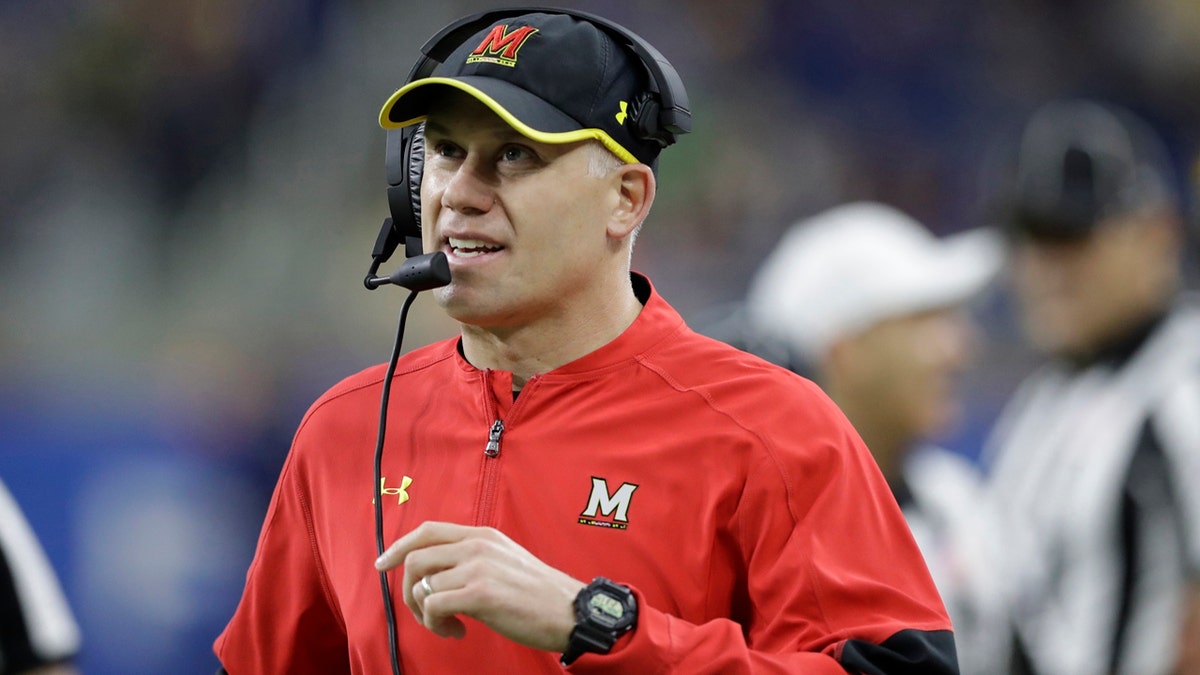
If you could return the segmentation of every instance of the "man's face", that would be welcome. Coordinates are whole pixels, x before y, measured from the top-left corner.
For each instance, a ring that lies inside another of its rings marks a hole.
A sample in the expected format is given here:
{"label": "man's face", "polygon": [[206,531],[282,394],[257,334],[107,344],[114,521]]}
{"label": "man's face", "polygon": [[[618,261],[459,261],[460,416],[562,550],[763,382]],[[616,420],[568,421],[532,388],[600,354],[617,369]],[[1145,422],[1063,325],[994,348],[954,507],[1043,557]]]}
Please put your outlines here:
{"label": "man's face", "polygon": [[1170,282],[1163,279],[1173,265],[1169,249],[1162,244],[1163,238],[1135,217],[1101,223],[1086,237],[1067,240],[1017,240],[1012,251],[1013,283],[1025,331],[1034,348],[1045,353],[1069,357],[1087,357],[1127,331],[1157,309]]}
{"label": "man's face", "polygon": [[595,151],[584,144],[542,144],[522,136],[477,100],[460,92],[447,92],[435,99],[426,123],[426,147],[421,189],[423,242],[426,252],[443,251],[448,257],[452,275],[451,285],[433,291],[436,299],[456,321],[487,328],[514,327],[561,314],[568,306],[580,303],[604,265],[610,265],[615,244],[606,237],[607,218],[618,198],[620,177],[589,175],[589,159]]}
{"label": "man's face", "polygon": [[840,390],[860,401],[860,408],[880,417],[872,426],[884,425],[909,438],[927,438],[945,432],[960,415],[957,391],[958,378],[974,352],[976,334],[964,309],[949,307],[894,317],[879,322],[857,334],[843,338],[837,348],[843,350],[839,372]]}

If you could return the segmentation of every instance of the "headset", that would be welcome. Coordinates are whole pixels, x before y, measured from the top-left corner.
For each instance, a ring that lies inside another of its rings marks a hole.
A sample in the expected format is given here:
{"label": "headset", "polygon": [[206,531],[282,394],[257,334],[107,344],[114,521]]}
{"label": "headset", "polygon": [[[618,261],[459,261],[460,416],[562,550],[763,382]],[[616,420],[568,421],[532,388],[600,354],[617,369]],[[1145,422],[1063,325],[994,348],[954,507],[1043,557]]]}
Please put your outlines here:
{"label": "headset", "polygon": [[[451,280],[448,260],[443,252],[423,253],[421,238],[420,188],[424,161],[424,123],[387,131],[385,162],[390,217],[385,218],[372,252],[372,262],[363,283],[369,291],[390,283],[409,289],[410,293],[401,310],[396,339],[383,381],[374,462],[374,504],[377,554],[382,555],[385,547],[382,511],[381,466],[391,385],[400,353],[408,310],[419,292],[447,285]],[[691,131],[691,116],[687,95],[679,75],[671,65],[654,47],[624,27],[598,16],[584,12],[545,7],[515,7],[477,13],[452,23],[430,38],[422,48],[422,54],[409,73],[405,84],[427,77],[466,40],[497,20],[532,13],[567,15],[593,24],[636,55],[647,71],[649,91],[641,93],[630,105],[629,116],[636,130],[635,138],[665,147],[675,142],[678,135]],[[392,675],[400,675],[396,623],[387,574],[380,571],[379,577],[387,625]],[[405,245],[405,262],[389,276],[377,276],[379,267],[391,257],[402,241]]]}
{"label": "headset", "polygon": [[[680,76],[660,52],[642,38],[616,23],[590,13],[549,7],[514,7],[481,12],[461,19],[445,27],[426,42],[421,55],[410,71],[405,84],[431,76],[434,70],[471,36],[498,20],[533,13],[543,13],[567,15],[593,24],[636,55],[647,71],[649,91],[643,93],[630,107],[630,115],[638,140],[651,141],[663,148],[674,143],[679,135],[691,131],[690,104]],[[396,280],[399,271],[391,277],[376,277],[379,266],[390,258],[401,242],[405,244],[405,257],[411,259],[422,255],[420,199],[420,189],[424,156],[423,123],[386,131],[385,168],[390,217],[385,218],[372,252],[372,263],[364,283],[371,290],[383,284],[413,282],[411,278]],[[410,268],[406,277],[418,276],[418,272]]]}

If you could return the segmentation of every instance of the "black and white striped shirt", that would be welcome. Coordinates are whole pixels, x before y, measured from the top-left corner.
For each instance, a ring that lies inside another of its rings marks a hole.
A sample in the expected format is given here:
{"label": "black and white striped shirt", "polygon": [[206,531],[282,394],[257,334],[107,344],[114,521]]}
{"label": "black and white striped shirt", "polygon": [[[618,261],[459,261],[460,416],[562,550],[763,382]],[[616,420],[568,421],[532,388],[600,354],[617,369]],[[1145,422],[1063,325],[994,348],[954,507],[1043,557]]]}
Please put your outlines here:
{"label": "black and white striped shirt", "polygon": [[1018,635],[1026,658],[1037,673],[1064,675],[1168,673],[1175,658],[1186,583],[1200,571],[1200,304],[1181,302],[1129,349],[1086,366],[1051,363],[1024,381],[1000,419],[985,455],[990,463],[989,494],[1006,517],[1003,529],[1005,576]]}
{"label": "black and white striped shirt", "polygon": [[65,599],[57,578],[38,540],[28,524],[23,513],[6,487],[0,482],[0,675],[19,673],[49,664],[68,662],[76,656],[80,646],[79,629]]}

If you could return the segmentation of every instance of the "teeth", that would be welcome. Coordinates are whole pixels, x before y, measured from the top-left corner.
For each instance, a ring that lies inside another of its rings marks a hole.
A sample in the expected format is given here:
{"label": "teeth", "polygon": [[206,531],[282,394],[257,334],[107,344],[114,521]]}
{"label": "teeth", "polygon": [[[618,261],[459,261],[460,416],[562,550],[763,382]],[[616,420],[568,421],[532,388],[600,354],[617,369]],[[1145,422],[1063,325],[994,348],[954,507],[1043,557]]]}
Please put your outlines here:
{"label": "teeth", "polygon": [[480,240],[449,237],[449,243],[456,254],[465,257],[471,257],[484,254],[490,251],[500,250],[500,246],[490,244]]}

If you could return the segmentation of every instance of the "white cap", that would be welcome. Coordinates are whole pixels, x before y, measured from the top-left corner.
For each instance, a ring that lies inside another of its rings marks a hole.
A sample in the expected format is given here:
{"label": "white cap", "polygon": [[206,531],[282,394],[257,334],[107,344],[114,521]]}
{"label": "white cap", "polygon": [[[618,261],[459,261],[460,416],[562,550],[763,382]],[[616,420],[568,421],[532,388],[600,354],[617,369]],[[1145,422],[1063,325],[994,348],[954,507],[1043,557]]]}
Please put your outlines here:
{"label": "white cap", "polygon": [[1004,250],[996,233],[982,229],[939,239],[920,223],[892,207],[873,202],[856,202],[835,207],[792,226],[757,272],[748,292],[745,311],[752,327],[771,339],[783,340],[809,361],[816,361],[834,340],[867,328],[885,319],[958,304],[981,291],[1000,269]]}

